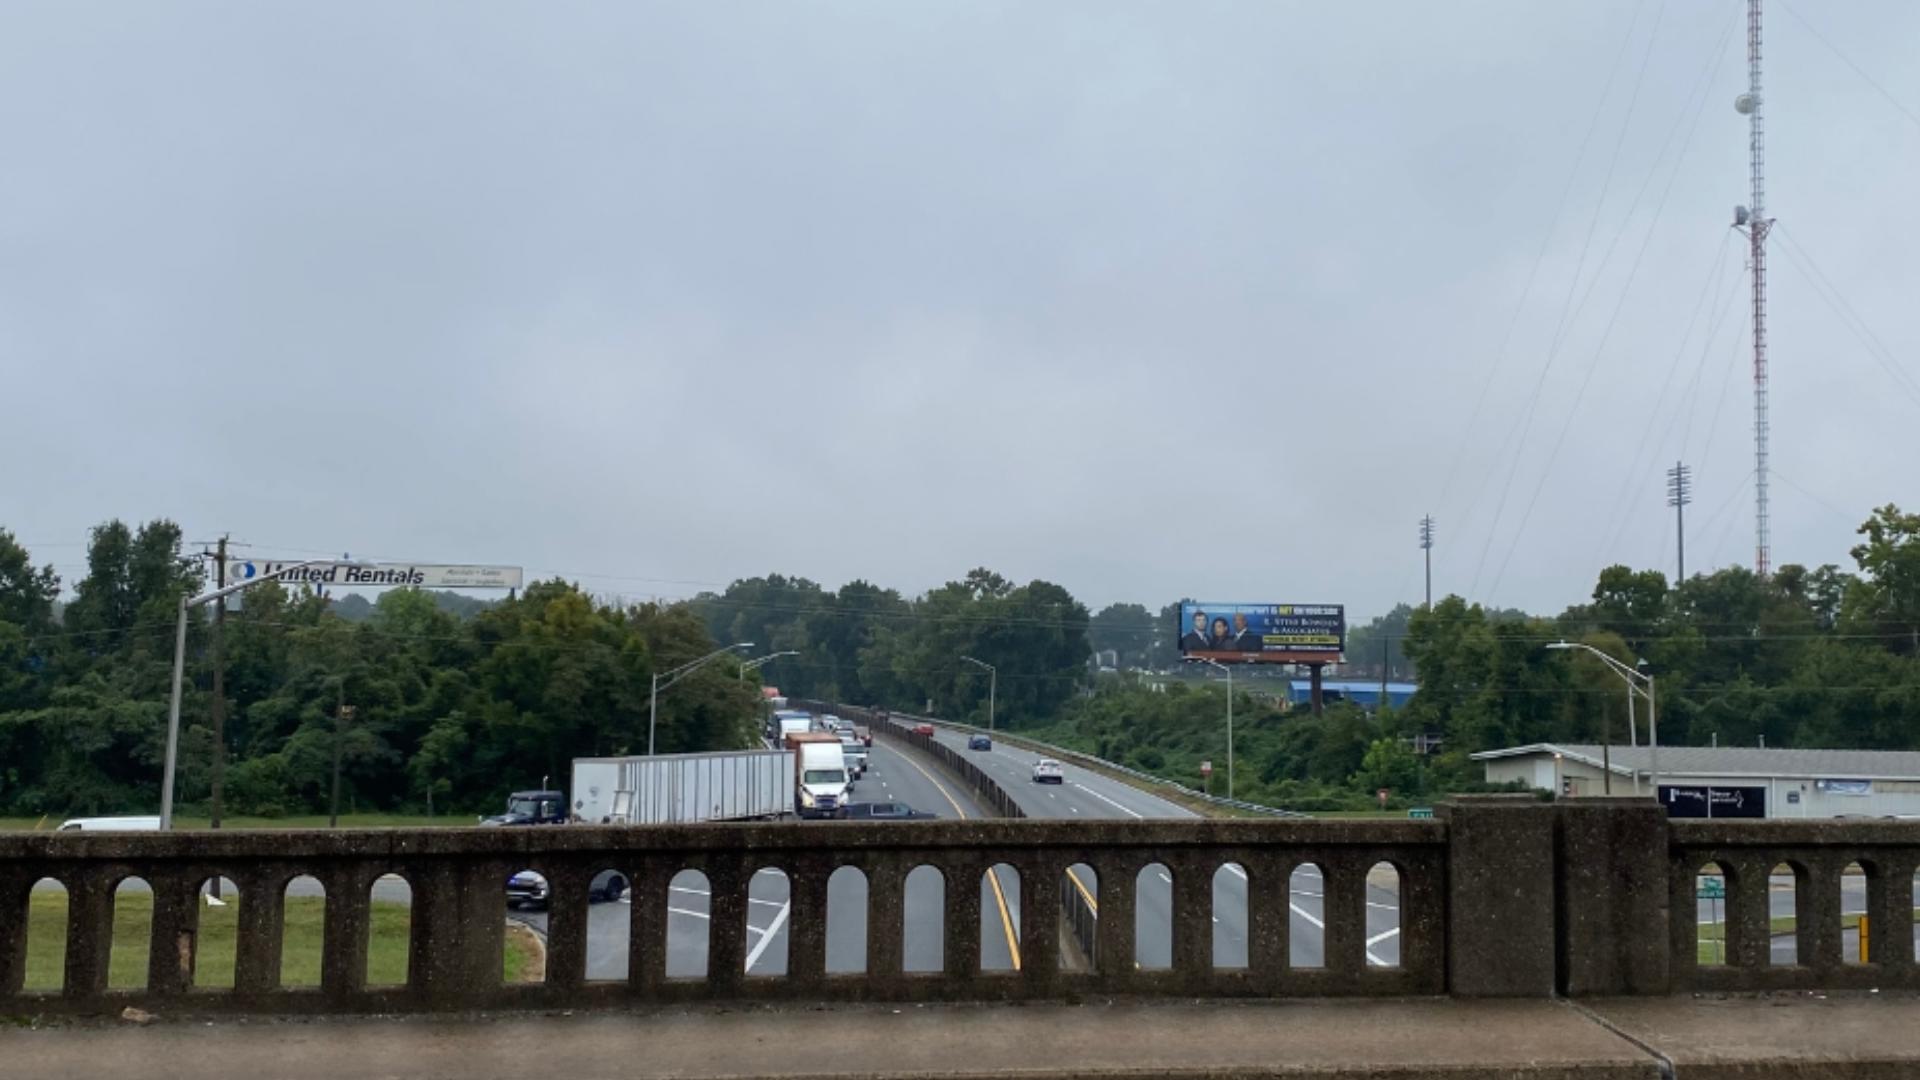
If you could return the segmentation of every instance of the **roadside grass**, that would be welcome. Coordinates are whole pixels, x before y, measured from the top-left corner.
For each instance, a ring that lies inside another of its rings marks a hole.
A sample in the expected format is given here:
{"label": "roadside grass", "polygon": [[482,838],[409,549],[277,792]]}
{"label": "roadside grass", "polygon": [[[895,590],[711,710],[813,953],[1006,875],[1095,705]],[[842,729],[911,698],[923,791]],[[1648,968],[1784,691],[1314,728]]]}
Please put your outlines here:
{"label": "roadside grass", "polygon": [[[68,910],[66,893],[36,890],[30,897],[24,990],[43,992],[58,990],[63,984]],[[116,896],[108,984],[111,989],[141,988],[146,984],[152,913],[151,893],[129,891]],[[325,903],[321,897],[287,897],[285,903],[281,982],[286,988],[319,986]],[[384,900],[371,903],[367,982],[370,987],[406,984],[411,910],[408,905]],[[201,905],[194,984],[198,987],[229,988],[233,986],[237,933],[238,903],[231,901],[224,906]],[[506,982],[537,981],[542,973],[542,945],[530,931],[515,922],[507,933],[503,974]]]}
{"label": "roadside grass", "polygon": [[[1703,963],[1721,963],[1725,960],[1724,944],[1726,936],[1726,923],[1704,923],[1697,928],[1697,961]],[[1770,936],[1797,933],[1797,918],[1793,916],[1776,916],[1770,919]],[[1842,931],[1858,930],[1861,915],[1857,912],[1842,915]],[[1915,908],[1913,912],[1914,922],[1920,925],[1920,908]]]}
{"label": "roadside grass", "polygon": [[[459,815],[436,815],[365,813],[340,815],[340,828],[425,827],[461,827],[474,823],[472,818]],[[324,829],[328,827],[328,816],[323,814],[280,817],[226,816],[222,822],[222,829]],[[57,829],[65,817],[49,815],[41,817],[0,817],[0,831],[49,831]],[[207,829],[210,821],[206,816],[176,815],[175,826],[180,829]]]}

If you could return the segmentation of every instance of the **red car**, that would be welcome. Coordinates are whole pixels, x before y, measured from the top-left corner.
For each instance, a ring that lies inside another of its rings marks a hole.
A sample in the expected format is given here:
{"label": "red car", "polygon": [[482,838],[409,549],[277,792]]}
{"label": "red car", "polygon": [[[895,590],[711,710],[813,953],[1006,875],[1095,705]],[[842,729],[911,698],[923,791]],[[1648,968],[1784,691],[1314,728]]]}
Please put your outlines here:
{"label": "red car", "polygon": [[930,736],[934,735],[934,729],[933,725],[926,723],[921,723],[914,728],[915,733],[924,736]]}

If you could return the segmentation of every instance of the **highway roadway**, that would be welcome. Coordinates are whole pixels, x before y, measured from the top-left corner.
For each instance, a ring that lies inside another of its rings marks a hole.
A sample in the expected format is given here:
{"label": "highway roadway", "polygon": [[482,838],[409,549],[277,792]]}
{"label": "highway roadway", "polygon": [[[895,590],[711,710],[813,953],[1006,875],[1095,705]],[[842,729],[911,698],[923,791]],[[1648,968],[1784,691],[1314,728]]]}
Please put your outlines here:
{"label": "highway roadway", "polygon": [[[967,750],[969,732],[936,726],[936,739],[973,759],[1012,796],[1028,816],[1039,818],[1123,819],[1180,819],[1197,817],[1195,813],[1131,785],[1075,765],[1063,763],[1064,783],[1039,785],[1031,781],[1031,765],[1042,756],[993,739],[991,751]],[[1290,883],[1290,963],[1301,968],[1324,965],[1324,892],[1318,869],[1307,865],[1295,872]],[[1136,898],[1136,959],[1142,968],[1168,967],[1171,961],[1171,878],[1162,871],[1143,873]],[[1217,873],[1213,882],[1214,926],[1213,952],[1216,967],[1244,967],[1247,961],[1246,877],[1237,866],[1229,866],[1226,873]],[[1375,872],[1366,889],[1368,963],[1383,966],[1397,963],[1400,925],[1398,888],[1390,873]]]}

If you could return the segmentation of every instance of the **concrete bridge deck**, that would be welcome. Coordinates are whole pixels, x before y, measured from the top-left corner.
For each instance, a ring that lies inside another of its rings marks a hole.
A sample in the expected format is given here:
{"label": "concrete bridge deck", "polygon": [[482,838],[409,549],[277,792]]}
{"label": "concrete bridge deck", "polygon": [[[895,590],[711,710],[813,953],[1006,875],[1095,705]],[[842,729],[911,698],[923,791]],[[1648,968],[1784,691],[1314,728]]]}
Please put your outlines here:
{"label": "concrete bridge deck", "polygon": [[469,1080],[786,1077],[833,1078],[1236,1077],[1554,1080],[1697,1080],[1701,1078],[1867,1080],[1920,1075],[1920,997],[1903,995],[1809,996],[1708,999],[1604,999],[1592,1001],[1300,1000],[1281,1003],[1161,1003],[685,1008],[618,1013],[247,1021],[164,1016],[145,1026],[107,1020],[0,1029],[0,1077],[75,1080],[112,1076],[189,1080],[271,1076],[291,1080],[338,1080],[343,1077]]}

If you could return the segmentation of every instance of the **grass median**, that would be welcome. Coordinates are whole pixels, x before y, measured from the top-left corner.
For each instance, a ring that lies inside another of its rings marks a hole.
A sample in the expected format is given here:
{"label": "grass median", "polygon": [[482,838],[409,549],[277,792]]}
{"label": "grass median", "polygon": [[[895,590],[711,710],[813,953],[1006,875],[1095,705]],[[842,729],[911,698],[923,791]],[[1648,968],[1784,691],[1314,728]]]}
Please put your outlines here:
{"label": "grass median", "polygon": [[[65,892],[35,891],[30,898],[25,990],[42,992],[58,990],[63,984],[68,906]],[[152,916],[152,894],[128,892],[116,896],[108,984],[113,989],[145,987]],[[285,903],[281,982],[284,987],[319,986],[325,902],[321,897],[287,897]],[[374,987],[406,984],[411,910],[407,904],[375,900],[370,906],[367,984]],[[231,988],[234,978],[239,900],[229,900],[224,906],[201,904],[194,984],[198,987]],[[538,981],[543,977],[543,945],[531,931],[516,923],[508,926],[503,973],[506,983]]]}
{"label": "grass median", "polygon": [[[1726,924],[1722,922],[1701,924],[1698,928],[1697,943],[1697,961],[1701,963],[1725,963]],[[1775,916],[1770,919],[1770,936],[1777,936],[1797,933],[1797,916]],[[1842,916],[1841,926],[1842,932],[1857,931],[1862,917],[1859,913],[1849,913]],[[1920,925],[1920,908],[1915,908],[1912,913],[1914,922]]]}

